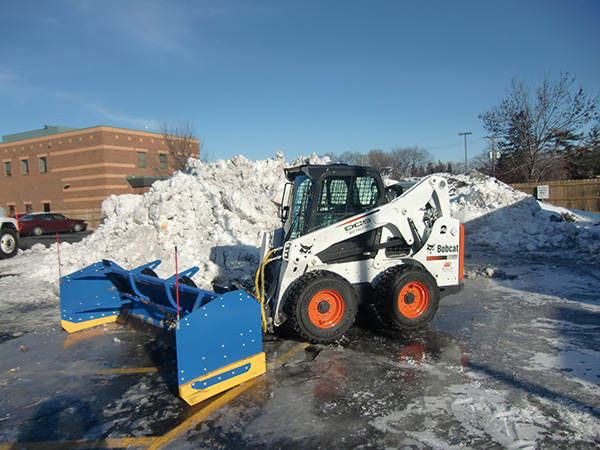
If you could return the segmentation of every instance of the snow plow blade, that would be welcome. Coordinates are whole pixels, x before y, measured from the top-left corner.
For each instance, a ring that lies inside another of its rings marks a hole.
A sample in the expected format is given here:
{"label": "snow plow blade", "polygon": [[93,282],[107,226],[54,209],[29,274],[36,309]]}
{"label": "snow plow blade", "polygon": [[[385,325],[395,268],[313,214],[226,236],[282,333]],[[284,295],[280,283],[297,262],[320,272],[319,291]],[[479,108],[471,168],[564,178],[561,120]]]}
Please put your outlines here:
{"label": "snow plow blade", "polygon": [[[180,396],[189,404],[193,405],[266,372],[265,354],[262,350],[261,308],[260,303],[243,291],[239,290],[219,294],[178,282],[176,276],[166,279],[158,278],[153,271],[161,262],[155,261],[129,271],[107,259],[60,278],[61,326],[70,333],[131,317],[146,323],[163,333],[174,336],[177,359],[177,376]],[[199,270],[194,267],[179,274],[180,280],[184,277],[190,277]]]}

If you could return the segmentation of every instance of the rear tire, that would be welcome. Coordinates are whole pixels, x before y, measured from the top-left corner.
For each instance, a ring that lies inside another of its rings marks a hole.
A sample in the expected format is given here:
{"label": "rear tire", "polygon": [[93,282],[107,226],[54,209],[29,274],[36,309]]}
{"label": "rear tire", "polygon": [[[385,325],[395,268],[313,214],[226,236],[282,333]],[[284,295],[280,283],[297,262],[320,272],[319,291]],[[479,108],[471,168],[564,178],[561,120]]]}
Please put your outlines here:
{"label": "rear tire", "polygon": [[13,230],[9,228],[4,229],[0,230],[0,259],[7,259],[15,256],[18,250],[18,237],[17,233]]}
{"label": "rear tire", "polygon": [[40,226],[35,226],[32,230],[32,235],[37,236],[41,236],[43,233],[44,235],[44,229]]}
{"label": "rear tire", "polygon": [[376,287],[376,296],[375,307],[379,316],[384,323],[394,329],[416,329],[424,326],[432,320],[438,308],[439,302],[439,291],[436,281],[430,273],[423,269],[406,265],[392,267],[386,270],[381,277]]}
{"label": "rear tire", "polygon": [[315,271],[304,274],[293,283],[289,291],[284,309],[291,327],[298,336],[313,343],[328,343],[338,339],[353,325],[358,309],[358,304],[355,290],[345,279],[335,273],[324,271]]}

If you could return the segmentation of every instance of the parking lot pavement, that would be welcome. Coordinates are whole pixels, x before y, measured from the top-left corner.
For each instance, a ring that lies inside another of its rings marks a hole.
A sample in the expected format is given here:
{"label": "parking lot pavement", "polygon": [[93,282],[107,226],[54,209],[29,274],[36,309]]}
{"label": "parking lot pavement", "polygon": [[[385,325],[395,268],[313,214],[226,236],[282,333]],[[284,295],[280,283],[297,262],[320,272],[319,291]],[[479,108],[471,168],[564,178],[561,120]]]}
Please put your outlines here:
{"label": "parking lot pavement", "polygon": [[172,431],[190,424],[189,419],[199,420],[222,406],[239,391],[247,390],[252,393],[288,361],[303,353],[308,344],[268,337],[264,347],[268,354],[269,375],[190,408],[177,395],[175,350],[127,327],[113,324],[68,335],[58,327],[38,333],[27,333],[4,337],[0,345],[0,351],[3,357],[0,363],[0,418],[3,430],[0,434],[0,449],[8,448],[1,443],[16,442],[40,446],[80,443],[85,447],[92,442],[104,442],[116,447],[138,445],[144,448],[179,436]]}
{"label": "parking lot pavement", "polygon": [[[69,335],[60,329],[58,305],[48,301],[27,309],[7,308],[0,318],[0,437],[0,450],[19,448],[210,448],[233,449],[323,448],[334,449],[359,448],[459,448],[486,449],[504,448],[595,449],[600,441],[599,356],[600,305],[595,294],[600,287],[598,276],[581,265],[551,260],[513,262],[507,260],[495,271],[499,276],[470,278],[461,294],[444,299],[433,322],[422,330],[398,333],[382,329],[367,315],[363,316],[344,338],[334,345],[312,345],[272,335],[263,336],[268,365],[266,374],[190,408],[178,397],[173,349],[121,325],[104,326]],[[470,272],[477,273],[479,261],[470,260]],[[43,321],[45,326],[26,327],[33,320]]]}

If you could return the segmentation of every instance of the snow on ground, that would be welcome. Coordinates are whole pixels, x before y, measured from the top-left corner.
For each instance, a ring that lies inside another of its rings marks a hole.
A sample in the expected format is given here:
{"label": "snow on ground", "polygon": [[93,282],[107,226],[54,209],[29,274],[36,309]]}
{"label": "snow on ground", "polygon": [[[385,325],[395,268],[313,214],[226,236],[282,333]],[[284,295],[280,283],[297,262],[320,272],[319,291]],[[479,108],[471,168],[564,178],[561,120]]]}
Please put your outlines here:
{"label": "snow on ground", "polygon": [[[0,308],[4,314],[18,314],[37,305],[57,302],[58,250],[60,254],[62,276],[106,258],[128,269],[159,259],[164,262],[156,271],[162,277],[171,276],[175,269],[175,246],[180,271],[192,266],[201,268],[193,280],[201,287],[210,289],[213,281],[251,278],[258,264],[261,233],[281,225],[277,213],[284,183],[283,170],[286,164],[282,154],[274,158],[253,162],[241,156],[211,163],[190,160],[188,170],[176,173],[171,179],[155,183],[149,192],[143,195],[110,196],[102,205],[106,220],[94,234],[77,244],[61,243],[59,250],[55,244],[48,249],[40,244],[10,260],[0,261],[0,290],[2,297]],[[467,246],[507,257],[546,255],[584,260],[594,265],[600,264],[600,214],[573,211],[543,203],[500,182],[472,171],[465,175],[444,175],[450,183],[453,216],[465,223]],[[451,415],[471,434],[485,434],[502,446],[516,448],[535,448],[535,443],[547,430],[541,408],[522,399],[516,404],[508,400],[506,391],[485,386],[472,374],[470,383],[451,385],[449,398],[432,396],[401,411],[396,411],[372,420],[371,425],[385,432],[393,431],[394,424],[434,415]],[[523,362],[526,368],[540,368],[571,373],[594,396],[598,396],[598,351],[574,347],[571,341],[548,338],[549,347],[527,355]],[[600,421],[565,407],[559,414],[568,415],[574,429],[580,427],[584,439],[592,441],[600,439]],[[546,329],[585,331],[572,321],[541,317],[530,326],[542,332]],[[507,277],[506,269],[485,267],[468,273],[470,277]],[[552,284],[552,279],[541,277],[526,280],[535,284],[524,288],[532,292]],[[30,315],[27,326],[30,331],[42,327],[51,317]],[[436,437],[416,433],[414,437],[436,448]],[[591,308],[596,315],[600,312],[596,297],[580,308]],[[543,294],[529,297],[541,304],[549,303]],[[314,155],[299,162],[325,163]],[[510,289],[518,290],[520,280],[515,280]],[[564,297],[556,296],[551,302],[564,302]],[[12,313],[16,304],[21,310]]]}
{"label": "snow on ground", "polygon": [[465,224],[465,230],[468,236],[467,240],[470,244],[485,247],[507,255],[522,252],[534,253],[541,250],[575,250],[585,259],[596,263],[600,262],[600,214],[594,213],[573,211],[542,202],[495,179],[473,171],[468,175],[456,175],[448,176],[452,197],[451,214]]}

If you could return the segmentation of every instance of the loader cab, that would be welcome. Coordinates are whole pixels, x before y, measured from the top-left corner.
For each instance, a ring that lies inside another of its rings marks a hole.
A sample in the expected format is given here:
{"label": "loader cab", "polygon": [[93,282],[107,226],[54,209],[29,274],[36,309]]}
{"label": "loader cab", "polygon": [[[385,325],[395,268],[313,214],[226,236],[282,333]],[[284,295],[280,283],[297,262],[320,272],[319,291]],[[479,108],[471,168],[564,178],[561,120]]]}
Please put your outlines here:
{"label": "loader cab", "polygon": [[368,211],[386,202],[385,190],[380,173],[374,168],[341,164],[332,165],[306,165],[286,169],[285,174],[288,181],[282,202],[281,217],[284,223],[285,241],[289,240],[330,225],[362,212]]}

